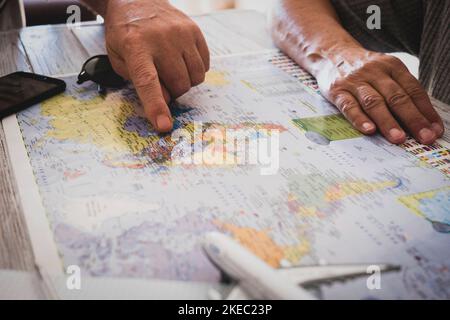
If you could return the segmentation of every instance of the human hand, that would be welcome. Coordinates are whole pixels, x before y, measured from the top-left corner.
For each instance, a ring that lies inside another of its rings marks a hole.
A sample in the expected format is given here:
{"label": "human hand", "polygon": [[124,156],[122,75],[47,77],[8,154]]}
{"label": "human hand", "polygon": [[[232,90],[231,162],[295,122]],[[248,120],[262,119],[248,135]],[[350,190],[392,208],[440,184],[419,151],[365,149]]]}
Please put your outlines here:
{"label": "human hand", "polygon": [[187,16],[172,6],[165,0],[109,0],[106,7],[105,18],[105,27],[106,45],[109,57],[113,67],[118,74],[132,82],[144,107],[145,114],[156,130],[160,132],[166,132],[172,130],[173,122],[167,103],[172,98],[176,98],[187,92],[190,88],[204,82],[205,74],[209,69],[209,51],[205,40],[198,26]]}
{"label": "human hand", "polygon": [[403,143],[407,137],[405,131],[411,134],[415,139],[424,144],[430,144],[443,135],[444,129],[442,120],[434,109],[426,92],[415,77],[411,75],[406,66],[397,58],[392,56],[365,50],[361,48],[347,48],[339,51],[344,52],[326,62],[318,73],[317,79],[321,90],[325,97],[337,107],[354,127],[365,134],[373,134],[377,128],[387,140],[395,144]]}

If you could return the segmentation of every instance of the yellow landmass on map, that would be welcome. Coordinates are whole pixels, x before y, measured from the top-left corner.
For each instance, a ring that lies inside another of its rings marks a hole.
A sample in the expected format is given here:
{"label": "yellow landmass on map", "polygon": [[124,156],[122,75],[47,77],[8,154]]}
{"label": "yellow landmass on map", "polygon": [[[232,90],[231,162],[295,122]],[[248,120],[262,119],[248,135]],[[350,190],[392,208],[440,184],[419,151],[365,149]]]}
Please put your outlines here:
{"label": "yellow landmass on map", "polygon": [[306,239],[302,239],[299,244],[293,246],[289,246],[285,247],[284,252],[284,259],[288,261],[293,264],[295,264],[299,262],[310,250],[310,243]]}
{"label": "yellow landmass on map", "polygon": [[256,92],[257,91],[253,85],[248,81],[244,80],[241,80],[241,81],[245,86],[251,90]]}
{"label": "yellow landmass on map", "polygon": [[307,217],[308,216],[320,216],[321,214],[317,207],[313,206],[300,206],[298,209],[298,213],[303,216]]}
{"label": "yellow landmass on map", "polygon": [[150,144],[151,139],[142,137],[137,133],[128,131],[123,128],[128,117],[134,114],[134,110],[133,106],[115,94],[109,94],[107,98],[98,97],[86,100],[79,100],[71,96],[61,95],[48,100],[42,103],[41,113],[50,118],[51,129],[47,132],[47,136],[53,138],[60,140],[71,140],[80,143],[85,143],[94,144],[95,146],[108,153],[127,153],[135,154],[140,152]]}
{"label": "yellow landmass on map", "polygon": [[368,193],[392,187],[394,187],[399,183],[396,181],[383,181],[379,182],[357,181],[350,181],[348,182],[344,182],[333,186],[327,191],[325,195],[324,200],[328,202],[340,200],[347,197],[356,195],[361,194]]}
{"label": "yellow landmass on map", "polygon": [[258,230],[248,227],[242,227],[227,223],[219,223],[218,224],[226,231],[231,233],[235,239],[272,267],[279,268],[283,259],[296,264],[309,250],[309,243],[305,240],[303,240],[298,244],[291,246],[281,246],[275,243],[268,234],[268,230]]}
{"label": "yellow landmass on map", "polygon": [[297,196],[296,196],[292,194],[288,194],[288,205],[297,213],[302,216],[307,217],[318,217],[322,215],[322,214],[318,209],[318,207],[314,205],[310,205],[310,206],[300,204],[298,200]]}
{"label": "yellow landmass on map", "polygon": [[[395,187],[400,183],[395,180],[378,181],[354,180],[345,180],[340,182],[333,182],[330,186],[326,186],[316,189],[312,188],[308,194],[297,194],[294,190],[288,193],[287,203],[290,211],[304,217],[315,217],[320,218],[325,216],[325,210],[331,203],[342,200],[349,197],[370,193],[389,188]],[[321,181],[317,180],[317,185],[320,185]],[[315,177],[313,179],[322,179],[319,177]]]}
{"label": "yellow landmass on map", "polygon": [[[146,121],[137,121],[138,117],[135,112],[134,106],[118,93],[111,92],[106,98],[98,97],[83,100],[72,96],[61,95],[42,103],[41,114],[49,118],[49,129],[46,133],[45,138],[50,138],[82,144],[90,144],[106,153],[104,164],[114,167],[133,168],[139,169],[150,163],[157,163],[163,165],[183,164],[187,162],[181,158],[172,163],[172,153],[177,145],[178,141],[172,139],[170,135],[162,136],[155,134],[148,134],[140,135],[139,132],[152,132],[151,125]],[[190,160],[195,152],[196,159],[200,158],[199,164],[203,166],[235,166],[240,164],[236,159],[234,147],[228,151],[227,138],[230,132],[247,131],[256,133],[264,129],[267,135],[271,135],[273,130],[280,132],[287,131],[282,125],[272,124],[244,123],[231,125],[214,123],[204,123],[202,127],[198,129],[200,134],[196,133],[195,123],[182,124],[182,129],[191,134],[191,150],[182,155]],[[132,155],[141,156],[142,151],[145,151],[145,157],[137,161],[123,156]],[[203,147],[198,149],[192,149],[194,145]]]}
{"label": "yellow landmass on map", "polygon": [[212,70],[207,73],[206,74],[205,79],[205,83],[209,85],[216,86],[224,86],[229,84],[231,82],[227,79],[227,75],[225,71],[220,71]]}
{"label": "yellow landmass on map", "polygon": [[[445,188],[418,193],[399,197],[398,200],[409,209],[416,214],[421,217],[426,217],[425,213],[421,211],[420,206],[421,208],[421,201],[428,199],[433,199],[436,197],[437,193],[446,191],[450,190],[450,187],[446,187],[448,188]],[[449,210],[450,212],[450,207]]]}

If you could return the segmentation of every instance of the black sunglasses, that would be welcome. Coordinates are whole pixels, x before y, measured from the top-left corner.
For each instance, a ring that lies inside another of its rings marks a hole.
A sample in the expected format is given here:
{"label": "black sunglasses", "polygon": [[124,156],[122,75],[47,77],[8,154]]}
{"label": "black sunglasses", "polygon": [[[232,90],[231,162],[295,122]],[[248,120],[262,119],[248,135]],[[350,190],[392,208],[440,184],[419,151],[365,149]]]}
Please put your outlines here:
{"label": "black sunglasses", "polygon": [[115,89],[124,87],[126,85],[126,81],[120,76],[115,72],[107,55],[98,55],[88,59],[83,65],[82,70],[78,76],[77,84],[81,84],[87,81],[92,81],[98,85],[98,90],[100,94],[105,94],[107,88],[113,88]]}

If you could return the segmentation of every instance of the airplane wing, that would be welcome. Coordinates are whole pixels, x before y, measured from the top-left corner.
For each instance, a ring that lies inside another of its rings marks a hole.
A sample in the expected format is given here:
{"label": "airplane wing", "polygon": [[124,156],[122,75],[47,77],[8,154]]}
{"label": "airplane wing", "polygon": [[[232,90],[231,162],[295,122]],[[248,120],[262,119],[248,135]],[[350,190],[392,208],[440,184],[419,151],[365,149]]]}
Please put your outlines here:
{"label": "airplane wing", "polygon": [[[278,272],[282,273],[292,279],[292,280],[305,287],[336,282],[343,282],[360,277],[369,276],[371,273],[367,271],[370,264],[359,265],[357,264],[353,265],[343,264],[341,265],[323,265],[307,266],[288,268],[284,268],[278,269]],[[387,272],[398,271],[402,268],[398,266],[387,264],[372,264],[375,266],[379,267],[380,272]]]}
{"label": "airplane wing", "polygon": [[[359,265],[357,264],[353,265],[343,264],[341,265],[320,265],[285,268],[278,269],[277,272],[281,273],[290,278],[303,287],[314,287],[323,284],[338,282],[344,282],[353,279],[371,275],[367,271],[369,264]],[[244,290],[243,291],[237,283],[225,296],[227,300],[244,300],[251,299]],[[384,264],[372,264],[379,267],[380,272],[389,272],[398,271],[402,268],[396,265]]]}

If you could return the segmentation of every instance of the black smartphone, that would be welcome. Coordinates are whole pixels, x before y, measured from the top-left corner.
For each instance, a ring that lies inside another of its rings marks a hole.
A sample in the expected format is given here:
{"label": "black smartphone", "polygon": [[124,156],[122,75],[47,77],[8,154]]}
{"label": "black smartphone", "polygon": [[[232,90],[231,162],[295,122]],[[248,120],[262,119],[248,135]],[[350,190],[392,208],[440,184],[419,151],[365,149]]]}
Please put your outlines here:
{"label": "black smartphone", "polygon": [[65,91],[66,85],[64,81],[62,80],[49,77],[32,73],[22,72],[16,72],[0,78],[0,119],[20,111]]}

